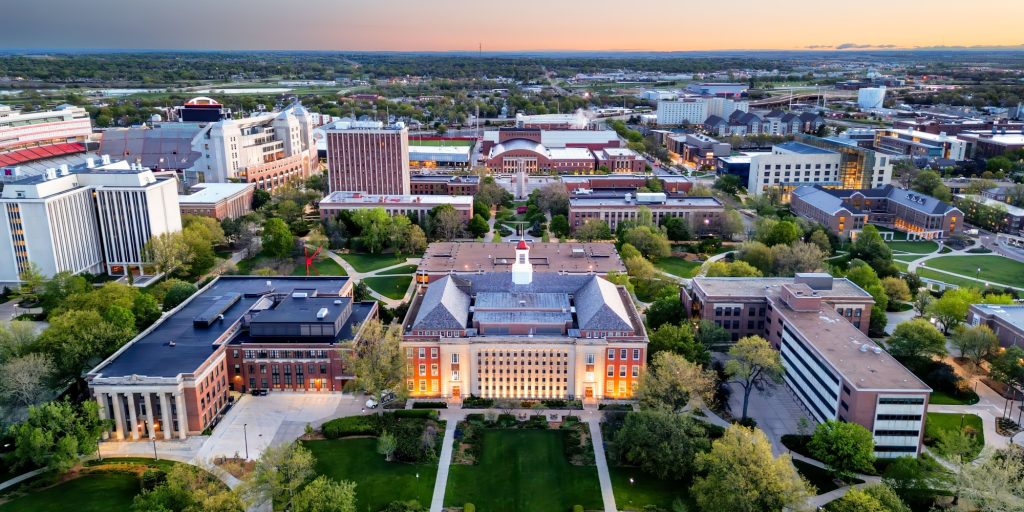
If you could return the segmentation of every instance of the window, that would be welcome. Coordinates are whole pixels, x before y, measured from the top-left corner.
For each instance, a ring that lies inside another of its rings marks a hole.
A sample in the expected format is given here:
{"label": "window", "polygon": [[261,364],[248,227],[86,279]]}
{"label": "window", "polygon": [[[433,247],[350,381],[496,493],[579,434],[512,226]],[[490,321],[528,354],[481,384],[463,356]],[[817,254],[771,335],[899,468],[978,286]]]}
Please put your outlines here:
{"label": "window", "polygon": [[421,358],[425,358],[426,356],[426,352],[424,347],[420,347],[418,351],[418,357]]}
{"label": "window", "polygon": [[438,350],[435,346],[434,348],[431,348],[430,355],[431,353],[431,358],[434,359],[438,358]]}
{"label": "window", "polygon": [[628,357],[628,350],[624,348],[620,350],[620,359],[622,360],[626,360]]}
{"label": "window", "polygon": [[438,370],[438,366],[436,363],[431,365],[431,376],[437,376],[439,375]]}
{"label": "window", "polygon": [[631,368],[632,377],[634,377],[634,378],[639,376],[639,366],[634,364]]}
{"label": "window", "polygon": [[593,365],[595,360],[595,355],[591,353],[587,353],[589,354],[586,354],[586,364],[589,365]]}
{"label": "window", "polygon": [[626,377],[627,367],[626,365],[621,365],[619,371],[619,376],[622,377]]}
{"label": "window", "polygon": [[639,360],[640,358],[640,349],[633,349],[633,360]]}
{"label": "window", "polygon": [[607,375],[608,377],[612,377],[614,376],[615,366],[613,365],[608,365],[607,368]]}
{"label": "window", "polygon": [[609,360],[614,360],[615,358],[615,349],[608,349],[607,356]]}
{"label": "window", "polygon": [[460,379],[459,370],[452,370],[451,375],[451,380],[454,381],[459,381]]}
{"label": "window", "polygon": [[426,380],[420,380],[419,383],[419,389],[421,392],[425,392],[427,388],[426,387]]}
{"label": "window", "polygon": [[451,360],[452,364],[459,364],[459,354],[457,353],[453,353],[451,356]]}
{"label": "window", "polygon": [[426,374],[426,365],[424,364],[420,364],[419,367],[419,373],[418,371],[419,376],[425,376]]}

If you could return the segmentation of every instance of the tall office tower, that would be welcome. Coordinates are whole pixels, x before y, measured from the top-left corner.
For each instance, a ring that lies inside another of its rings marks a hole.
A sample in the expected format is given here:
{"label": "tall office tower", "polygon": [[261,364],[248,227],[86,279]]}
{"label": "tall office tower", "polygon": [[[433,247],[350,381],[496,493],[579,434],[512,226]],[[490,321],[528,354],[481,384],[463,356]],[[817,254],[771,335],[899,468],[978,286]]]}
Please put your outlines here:
{"label": "tall office tower", "polygon": [[410,177],[408,131],[403,123],[386,124],[376,121],[338,122],[326,130],[327,140],[328,182],[329,192],[342,191],[365,192],[371,194],[409,195],[411,191]]}

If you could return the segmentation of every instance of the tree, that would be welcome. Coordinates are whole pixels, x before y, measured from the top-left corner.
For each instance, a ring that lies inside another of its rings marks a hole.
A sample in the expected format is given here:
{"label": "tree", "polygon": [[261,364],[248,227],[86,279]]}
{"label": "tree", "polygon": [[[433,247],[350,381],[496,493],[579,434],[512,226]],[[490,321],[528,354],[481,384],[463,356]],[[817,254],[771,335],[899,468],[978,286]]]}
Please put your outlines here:
{"label": "tree", "polygon": [[1024,365],[1019,364],[1024,357],[1024,349],[1014,345],[1004,350],[998,352],[991,358],[990,365],[990,370],[992,378],[1007,385],[1016,386],[1024,385]]}
{"label": "tree", "polygon": [[874,442],[872,433],[859,424],[832,420],[828,420],[818,425],[808,445],[809,450],[814,458],[824,463],[843,480],[850,480],[855,472],[869,473],[874,471],[873,464],[875,459],[874,452]]}
{"label": "tree", "polygon": [[184,229],[192,229],[203,238],[207,240],[213,245],[223,244],[226,239],[225,232],[221,224],[215,218],[204,216],[186,214],[182,216],[182,225]]}
{"label": "tree", "polygon": [[433,234],[436,239],[444,241],[451,241],[462,234],[464,223],[462,216],[450,205],[445,204],[435,207],[430,211],[429,216]]}
{"label": "tree", "polygon": [[875,226],[867,224],[857,236],[855,241],[850,246],[849,256],[851,260],[856,259],[863,261],[871,268],[873,268],[878,276],[884,277],[898,274],[898,269],[896,269],[892,261],[892,252],[890,248],[884,241]]}
{"label": "tree", "polygon": [[923,290],[918,290],[913,303],[914,310],[916,311],[918,316],[922,316],[927,312],[929,307],[934,300],[930,293],[926,290],[922,289]]}
{"label": "tree", "polygon": [[150,239],[143,248],[144,259],[155,267],[157,274],[172,275],[178,272],[187,272],[194,257],[195,253],[182,232],[163,233]]}
{"label": "tree", "polygon": [[749,397],[754,388],[761,389],[770,382],[778,383],[782,381],[784,370],[780,353],[772,348],[768,341],[758,336],[748,336],[741,339],[728,350],[730,358],[725,364],[724,369],[731,382],[739,384],[744,391],[742,414],[741,418],[747,418]]}
{"label": "tree", "polygon": [[292,512],[357,512],[356,484],[350,481],[337,482],[321,475],[308,484],[293,500]]}
{"label": "tree", "polygon": [[762,431],[734,425],[726,429],[723,437],[713,441],[710,452],[698,454],[696,458],[696,468],[704,474],[696,478],[691,491],[701,511],[706,512],[778,512],[787,509],[800,510],[808,497],[812,494],[808,483],[798,475],[788,455],[773,458],[771,445]]}
{"label": "tree", "polygon": [[185,301],[190,297],[197,292],[196,286],[190,283],[182,281],[178,281],[169,287],[163,301],[163,309],[168,311],[179,305]]}
{"label": "tree", "polygon": [[615,434],[614,443],[616,458],[620,464],[635,466],[661,480],[683,480],[692,475],[695,456],[710,447],[705,429],[701,424],[688,415],[680,415],[658,410],[632,412],[626,415],[623,425]]}
{"label": "tree", "polygon": [[701,320],[696,327],[695,338],[700,344],[707,347],[711,347],[728,343],[733,340],[729,331],[716,324],[710,320]]}
{"label": "tree", "polygon": [[959,326],[954,332],[952,339],[953,344],[959,349],[961,356],[971,359],[977,364],[980,364],[982,360],[995,353],[999,346],[997,335],[987,326],[983,324],[970,327]]}
{"label": "tree", "polygon": [[1018,446],[996,451],[979,464],[960,464],[954,483],[960,499],[968,501],[975,510],[991,512],[1018,511],[1024,509],[1024,472],[1024,454]]}
{"label": "tree", "polygon": [[272,198],[269,192],[258,188],[254,190],[252,201],[252,210],[258,210],[270,202]]}
{"label": "tree", "polygon": [[401,248],[401,252],[404,254],[420,254],[427,248],[427,239],[423,229],[419,226],[414,224],[409,227],[407,235],[403,241]]}
{"label": "tree", "polygon": [[886,344],[889,352],[895,357],[901,359],[916,359],[929,358],[933,356],[942,356],[946,354],[945,337],[929,322],[923,319],[915,319],[898,324]]}
{"label": "tree", "polygon": [[648,353],[651,357],[660,352],[665,351],[680,355],[689,361],[706,367],[710,362],[710,354],[707,347],[695,340],[692,330],[688,324],[678,325],[667,323],[652,332],[648,348]]}
{"label": "tree", "polygon": [[[330,241],[320,228],[312,228],[305,238],[305,243],[314,253],[317,248],[328,248],[330,245]],[[317,256],[318,260],[323,258],[323,252]]]}
{"label": "tree", "polygon": [[282,220],[278,218],[270,218],[265,222],[263,227],[262,242],[263,252],[273,258],[282,259],[289,257],[293,252],[295,247],[294,238],[286,223]]}
{"label": "tree", "polygon": [[485,219],[479,215],[475,215],[470,221],[467,228],[470,233],[475,237],[482,237],[491,229]]}
{"label": "tree", "polygon": [[707,277],[762,277],[762,272],[745,261],[741,260],[737,260],[731,263],[719,260],[714,262],[709,265],[706,274]]}
{"label": "tree", "polygon": [[377,446],[377,453],[385,456],[385,460],[389,462],[392,460],[392,456],[397,447],[395,436],[384,430],[378,437]]}
{"label": "tree", "polygon": [[584,242],[590,242],[598,240],[608,240],[612,238],[611,232],[607,222],[602,220],[590,219],[574,230],[574,235],[577,240]]}
{"label": "tree", "polygon": [[25,406],[36,404],[42,401],[48,391],[47,380],[54,374],[55,369],[50,357],[45,354],[29,353],[8,360],[0,365],[0,375],[4,375],[0,382],[0,401]]}
{"label": "tree", "polygon": [[959,288],[946,291],[940,298],[932,302],[927,311],[931,315],[943,325],[943,333],[947,334],[965,320],[970,304],[976,304],[981,303],[1006,305],[1013,304],[1013,296],[1002,294],[990,294],[983,297],[978,290],[971,288]]}
{"label": "tree", "polygon": [[728,208],[724,210],[720,223],[721,237],[726,240],[731,240],[735,238],[735,236],[743,232],[744,226],[741,214],[733,208]]}
{"label": "tree", "polygon": [[76,406],[65,400],[48,402],[38,406],[29,406],[28,417],[24,422],[13,425],[10,429],[11,436],[14,440],[15,449],[9,456],[15,467],[33,465],[55,469],[59,473],[65,472],[77,463],[81,455],[93,453],[103,430],[107,427],[107,423],[99,418],[98,404],[91,400]]}
{"label": "tree", "polygon": [[560,214],[552,216],[550,223],[550,231],[560,238],[567,238],[570,233],[570,228],[569,223],[565,215]]}
{"label": "tree", "polygon": [[549,213],[552,215],[562,214],[564,215],[568,213],[569,197],[566,187],[560,182],[552,182],[538,189],[535,189],[531,195],[531,199],[541,211]]}
{"label": "tree", "polygon": [[788,245],[794,242],[802,236],[802,232],[798,225],[791,221],[780,221],[770,218],[765,218],[758,223],[755,233],[756,240],[761,242],[770,247],[781,244]]}
{"label": "tree", "polygon": [[830,255],[832,252],[832,245],[827,233],[821,229],[817,229],[811,233],[808,241],[813,244],[819,247],[824,255]]}
{"label": "tree", "polygon": [[0,323],[0,363],[23,354],[27,353],[34,348],[38,337],[35,328],[35,323],[28,321],[20,321],[16,320],[4,323]]}
{"label": "tree", "polygon": [[933,458],[920,458],[905,456],[894,459],[886,468],[883,475],[883,483],[890,488],[903,500],[909,502],[920,502],[933,494],[932,489],[943,489],[948,487],[950,476],[949,471]]}
{"label": "tree", "polygon": [[738,252],[737,259],[745,262],[756,268],[763,274],[770,274],[774,269],[773,254],[770,248],[762,242],[756,241],[749,241],[742,244]]}
{"label": "tree", "polygon": [[821,270],[823,266],[824,255],[816,245],[797,240],[788,245],[776,245],[771,247],[773,267],[772,274],[780,276],[790,276],[802,272],[815,272]]}
{"label": "tree", "polygon": [[663,351],[656,353],[646,371],[642,374],[637,392],[637,396],[642,407],[677,412],[682,410],[689,405],[697,405],[709,402],[713,394],[715,383],[715,375],[713,371],[707,370],[677,354]]}
{"label": "tree", "polygon": [[73,274],[67,271],[63,271],[56,274],[43,285],[43,291],[40,297],[40,304],[46,312],[50,312],[59,307],[62,301],[69,296],[78,293],[84,293],[90,291],[92,288],[91,284],[82,276]]}
{"label": "tree", "polygon": [[359,209],[352,216],[353,222],[359,227],[360,239],[366,250],[373,254],[379,253],[384,249],[390,246],[392,241],[392,236],[395,230],[395,221],[383,208]]}
{"label": "tree", "polygon": [[52,356],[59,380],[69,380],[79,377],[84,369],[91,364],[99,362],[133,337],[135,331],[117,327],[109,323],[96,310],[69,311],[50,318],[50,326],[39,336],[38,345],[42,351]]}
{"label": "tree", "polygon": [[382,392],[388,390],[400,391],[405,389],[402,380],[404,376],[405,360],[399,346],[401,327],[396,325],[384,326],[377,320],[368,320],[361,329],[361,336],[355,343],[354,349],[346,354],[347,364],[356,376],[355,381],[357,387],[373,395],[379,400]]}
{"label": "tree", "polygon": [[933,170],[927,169],[921,171],[912,180],[910,188],[913,190],[926,195],[934,196],[936,188],[943,186],[942,179],[939,173]]}
{"label": "tree", "polygon": [[479,199],[475,199],[473,203],[473,215],[479,215],[486,221],[490,220],[491,214],[491,205],[484,202]]}
{"label": "tree", "polygon": [[662,224],[664,226],[668,239],[674,241],[684,241],[692,239],[692,233],[688,222],[679,217],[663,217]]}
{"label": "tree", "polygon": [[890,487],[884,484],[876,484],[861,488],[852,488],[842,497],[832,502],[828,506],[829,512],[911,512],[911,510]]}
{"label": "tree", "polygon": [[911,293],[906,281],[898,277],[889,276],[881,280],[882,286],[889,300],[890,305],[901,302],[904,302],[911,299]]}
{"label": "tree", "polygon": [[266,502],[283,504],[285,509],[289,509],[296,494],[314,475],[315,458],[311,451],[294,442],[289,444],[267,447],[256,462],[252,471],[240,487],[240,493],[250,506]]}
{"label": "tree", "polygon": [[674,323],[679,321],[684,318],[685,312],[678,294],[673,294],[660,297],[653,302],[646,310],[645,315],[648,329],[653,331],[665,324]]}
{"label": "tree", "polygon": [[144,489],[133,501],[132,510],[136,512],[163,511],[176,511],[189,512],[198,511],[223,512],[241,512],[245,509],[238,496],[209,473],[200,468],[186,464],[175,464],[169,469],[163,482],[151,489]]}
{"label": "tree", "polygon": [[32,307],[38,303],[46,281],[46,279],[41,270],[35,262],[29,262],[28,267],[19,273],[20,286],[14,291],[16,296],[21,304],[28,307]]}
{"label": "tree", "polygon": [[631,245],[637,248],[645,258],[654,261],[660,258],[669,256],[671,253],[671,246],[666,236],[655,228],[648,226],[639,226],[625,229],[622,235],[622,241]]}

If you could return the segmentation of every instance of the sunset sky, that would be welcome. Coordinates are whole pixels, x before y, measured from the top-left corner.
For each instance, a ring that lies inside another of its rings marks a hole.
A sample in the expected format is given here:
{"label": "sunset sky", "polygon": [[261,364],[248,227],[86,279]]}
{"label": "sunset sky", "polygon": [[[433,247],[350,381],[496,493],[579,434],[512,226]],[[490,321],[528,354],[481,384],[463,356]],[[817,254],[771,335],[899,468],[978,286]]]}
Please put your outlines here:
{"label": "sunset sky", "polygon": [[89,0],[0,0],[4,28],[0,29],[0,48],[132,48],[236,50],[259,49],[304,50],[475,50],[481,42],[485,51],[546,50],[681,50],[834,48],[839,45],[912,47],[923,46],[1016,46],[1024,43],[1019,21],[1024,18],[1024,0],[782,0],[728,0],[721,2],[702,0],[515,0],[510,2],[455,0]]}

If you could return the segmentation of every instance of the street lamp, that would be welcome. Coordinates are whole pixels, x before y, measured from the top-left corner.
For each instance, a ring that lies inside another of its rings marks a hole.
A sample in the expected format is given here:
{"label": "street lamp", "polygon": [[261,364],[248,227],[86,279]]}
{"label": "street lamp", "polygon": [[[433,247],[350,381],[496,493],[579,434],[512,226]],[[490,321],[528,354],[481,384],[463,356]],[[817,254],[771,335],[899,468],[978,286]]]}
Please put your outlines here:
{"label": "street lamp", "polygon": [[247,441],[247,423],[243,423],[243,434],[245,446],[245,457],[247,461],[249,458],[248,446]]}
{"label": "street lamp", "polygon": [[980,274],[981,270],[979,266],[976,271],[976,280],[980,278]]}
{"label": "street lamp", "polygon": [[416,486],[417,498],[419,500],[421,496],[420,497],[419,488],[419,482],[420,474],[417,472],[415,476],[416,476],[416,480],[417,482]]}

